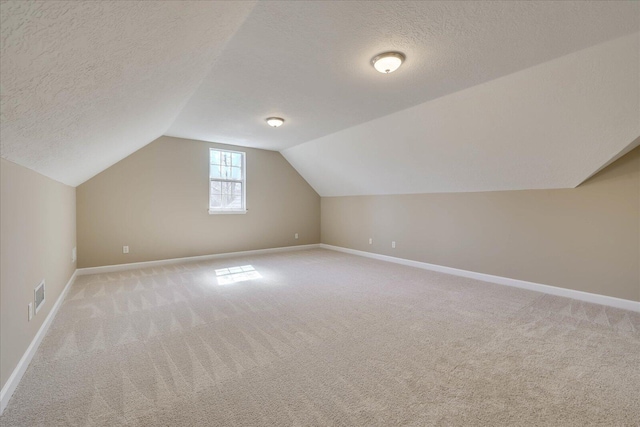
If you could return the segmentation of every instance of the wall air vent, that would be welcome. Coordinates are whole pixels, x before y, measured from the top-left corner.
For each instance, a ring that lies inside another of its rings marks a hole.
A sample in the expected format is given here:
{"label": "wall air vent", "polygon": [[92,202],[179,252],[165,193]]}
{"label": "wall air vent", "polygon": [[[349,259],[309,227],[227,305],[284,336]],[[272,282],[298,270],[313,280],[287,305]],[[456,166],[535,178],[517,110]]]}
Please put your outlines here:
{"label": "wall air vent", "polygon": [[34,298],[35,304],[34,303],[35,310],[36,315],[44,303],[45,301],[45,282],[43,279],[42,282],[35,288],[34,293]]}

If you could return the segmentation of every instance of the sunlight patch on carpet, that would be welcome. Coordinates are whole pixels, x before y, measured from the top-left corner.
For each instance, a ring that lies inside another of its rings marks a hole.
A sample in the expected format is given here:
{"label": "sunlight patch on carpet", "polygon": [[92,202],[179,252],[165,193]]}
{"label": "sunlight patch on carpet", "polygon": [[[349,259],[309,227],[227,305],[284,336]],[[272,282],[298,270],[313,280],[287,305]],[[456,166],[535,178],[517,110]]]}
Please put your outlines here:
{"label": "sunlight patch on carpet", "polygon": [[262,275],[251,265],[244,265],[246,266],[241,266],[218,269],[215,270],[217,279],[218,285],[229,285],[241,282],[262,278]]}

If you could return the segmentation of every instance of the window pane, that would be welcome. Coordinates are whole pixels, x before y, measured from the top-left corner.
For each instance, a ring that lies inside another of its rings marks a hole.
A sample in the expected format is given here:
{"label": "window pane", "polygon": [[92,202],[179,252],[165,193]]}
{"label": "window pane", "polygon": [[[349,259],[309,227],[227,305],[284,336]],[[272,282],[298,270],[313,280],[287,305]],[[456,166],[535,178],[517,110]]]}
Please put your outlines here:
{"label": "window pane", "polygon": [[230,195],[234,193],[234,189],[235,183],[230,182],[226,182],[223,191],[223,193],[228,194]]}
{"label": "window pane", "polygon": [[222,205],[222,199],[220,194],[218,193],[216,194],[212,194],[210,198],[210,208],[220,208]]}
{"label": "window pane", "polygon": [[221,166],[221,175],[223,179],[231,179],[232,174],[231,171],[232,168],[230,167],[225,166]]}
{"label": "window pane", "polygon": [[210,163],[219,165],[220,163],[220,151],[214,150],[210,150]]}
{"label": "window pane", "polygon": [[215,179],[223,177],[221,175],[220,166],[218,165],[211,165],[210,168],[210,178],[211,178]]}
{"label": "window pane", "polygon": [[234,209],[236,209],[240,210],[244,208],[242,201],[242,184],[240,183],[234,183],[233,194],[234,198],[233,205]]}
{"label": "window pane", "polygon": [[231,166],[231,153],[227,152],[221,152],[221,165],[227,166]]}
{"label": "window pane", "polygon": [[222,195],[222,198],[223,208],[228,209],[232,209],[233,207],[233,197],[231,194],[227,193],[226,193]]}
{"label": "window pane", "polygon": [[231,179],[237,180],[241,180],[242,178],[242,173],[241,169],[237,167],[233,167],[232,169],[231,167]]}
{"label": "window pane", "polygon": [[222,183],[222,207],[226,209],[229,208],[229,205],[231,201],[229,185],[229,183]]}
{"label": "window pane", "polygon": [[242,167],[242,154],[240,153],[232,153],[232,166],[241,167]]}
{"label": "window pane", "polygon": [[237,197],[241,198],[242,196],[242,184],[240,183],[234,183],[233,194]]}

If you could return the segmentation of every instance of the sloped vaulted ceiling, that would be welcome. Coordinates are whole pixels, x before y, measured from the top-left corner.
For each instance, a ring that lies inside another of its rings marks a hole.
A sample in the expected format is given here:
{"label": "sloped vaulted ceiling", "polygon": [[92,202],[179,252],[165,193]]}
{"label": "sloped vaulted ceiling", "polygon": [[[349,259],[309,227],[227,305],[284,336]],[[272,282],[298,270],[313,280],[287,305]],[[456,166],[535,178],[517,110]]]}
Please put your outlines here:
{"label": "sloped vaulted ceiling", "polygon": [[608,162],[640,140],[640,34],[636,33],[582,50],[519,72],[415,106],[285,150],[283,154],[322,196],[460,192],[532,189],[574,188]]}
{"label": "sloped vaulted ceiling", "polygon": [[[248,18],[170,128],[167,135],[201,140],[218,141],[274,150],[281,150],[507,75],[639,30],[640,2],[555,1],[322,1],[278,2],[266,1],[258,3]],[[407,55],[406,63],[395,73],[387,75],[378,74],[370,64],[370,58],[386,50],[399,50]],[[280,114],[288,123],[276,131],[264,125],[264,117]]]}
{"label": "sloped vaulted ceiling", "polygon": [[162,135],[172,122],[254,6],[254,2],[108,1],[42,1],[1,2],[1,52],[0,73],[2,91],[0,132],[2,157],[30,168],[74,187]]}
{"label": "sloped vaulted ceiling", "polygon": [[[2,86],[2,156],[60,181],[75,186],[163,134],[281,151],[322,196],[573,187],[622,151],[640,135],[639,2],[578,1],[474,2],[428,1],[317,1],[209,2],[187,1],[2,2],[1,82]],[[371,57],[384,50],[400,50],[408,55],[405,65],[392,75],[380,75],[368,64]],[[275,130],[266,126],[263,119],[271,115],[285,116],[286,125]]]}

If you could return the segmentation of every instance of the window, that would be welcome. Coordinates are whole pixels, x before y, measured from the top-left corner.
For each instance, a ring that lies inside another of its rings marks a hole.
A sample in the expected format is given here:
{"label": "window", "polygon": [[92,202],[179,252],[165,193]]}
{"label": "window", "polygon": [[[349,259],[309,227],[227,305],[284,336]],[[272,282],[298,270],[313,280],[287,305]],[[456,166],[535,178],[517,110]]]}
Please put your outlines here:
{"label": "window", "polygon": [[209,214],[237,213],[246,213],[246,188],[245,153],[241,152],[217,149],[210,148],[210,167]]}

